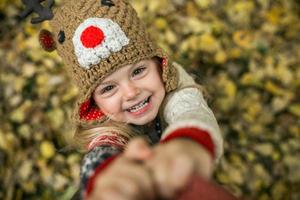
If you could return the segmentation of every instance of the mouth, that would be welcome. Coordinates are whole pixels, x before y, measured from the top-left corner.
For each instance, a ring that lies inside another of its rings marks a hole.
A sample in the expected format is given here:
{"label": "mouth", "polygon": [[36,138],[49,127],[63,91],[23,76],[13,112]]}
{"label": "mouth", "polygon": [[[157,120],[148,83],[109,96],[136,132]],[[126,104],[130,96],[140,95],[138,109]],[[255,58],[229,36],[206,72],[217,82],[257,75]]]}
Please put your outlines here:
{"label": "mouth", "polygon": [[138,111],[142,109],[147,106],[150,100],[151,96],[149,96],[149,97],[137,104],[125,110],[131,113],[137,112]]}

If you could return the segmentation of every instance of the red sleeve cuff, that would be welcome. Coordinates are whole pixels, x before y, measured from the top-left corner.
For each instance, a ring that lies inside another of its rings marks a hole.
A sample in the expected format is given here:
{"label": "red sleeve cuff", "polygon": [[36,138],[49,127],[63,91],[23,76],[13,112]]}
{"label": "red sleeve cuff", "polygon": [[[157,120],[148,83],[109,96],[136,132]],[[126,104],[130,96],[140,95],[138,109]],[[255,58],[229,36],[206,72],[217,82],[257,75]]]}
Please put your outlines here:
{"label": "red sleeve cuff", "polygon": [[174,131],[161,141],[161,143],[164,143],[169,141],[175,138],[180,138],[184,137],[192,139],[201,145],[206,148],[213,158],[215,158],[215,149],[214,144],[210,135],[207,131],[202,130],[198,128],[193,127],[190,127],[186,128],[180,128]]}
{"label": "red sleeve cuff", "polygon": [[86,194],[84,199],[88,199],[86,198],[90,195],[94,188],[95,180],[96,182],[96,177],[110,164],[119,156],[117,155],[113,155],[115,156],[112,156],[107,159],[101,164],[96,168],[93,174],[89,179],[86,186]]}

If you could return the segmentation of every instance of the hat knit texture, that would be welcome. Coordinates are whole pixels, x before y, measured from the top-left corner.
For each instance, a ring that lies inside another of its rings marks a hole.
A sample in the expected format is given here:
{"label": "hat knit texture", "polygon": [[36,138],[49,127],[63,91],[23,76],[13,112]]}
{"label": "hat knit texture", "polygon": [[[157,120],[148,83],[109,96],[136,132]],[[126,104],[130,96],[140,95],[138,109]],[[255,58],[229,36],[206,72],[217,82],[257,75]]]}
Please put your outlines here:
{"label": "hat knit texture", "polygon": [[[62,5],[54,10],[54,18],[49,22],[54,36],[57,44],[57,50],[65,65],[69,74],[79,89],[79,94],[74,113],[73,118],[76,124],[85,125],[90,124],[101,123],[107,118],[105,115],[100,116],[98,110],[92,100],[92,93],[105,77],[111,74],[123,66],[135,63],[144,59],[149,59],[155,56],[159,57],[163,60],[162,69],[162,78],[165,85],[166,93],[176,89],[178,81],[177,72],[167,54],[153,42],[150,36],[146,31],[144,25],[138,17],[136,12],[132,6],[125,0],[110,0],[114,5],[110,6],[106,5],[100,0],[64,0]],[[65,37],[63,42],[59,37],[63,31]],[[86,117],[87,115],[92,117]]]}

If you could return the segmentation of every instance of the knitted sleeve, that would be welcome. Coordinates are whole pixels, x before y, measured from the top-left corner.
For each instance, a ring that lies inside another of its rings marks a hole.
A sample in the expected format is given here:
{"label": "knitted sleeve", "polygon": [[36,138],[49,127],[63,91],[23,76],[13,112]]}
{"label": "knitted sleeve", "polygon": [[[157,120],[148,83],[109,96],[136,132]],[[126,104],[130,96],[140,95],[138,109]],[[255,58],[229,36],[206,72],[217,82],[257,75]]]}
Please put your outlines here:
{"label": "knitted sleeve", "polygon": [[81,199],[85,199],[92,191],[94,187],[94,183],[96,179],[104,168],[106,168],[123,150],[129,139],[118,133],[111,132],[106,134],[101,134],[97,137],[92,140],[87,147],[89,151],[84,157],[82,161],[81,167],[80,178],[80,193]]}
{"label": "knitted sleeve", "polygon": [[215,162],[217,162],[221,156],[223,152],[223,141],[219,127],[215,117],[213,113],[209,107],[204,99],[201,90],[194,86],[196,84],[190,76],[184,71],[182,67],[177,66],[180,76],[180,86],[182,89],[177,90],[168,95],[165,106],[163,112],[163,116],[165,121],[167,122],[168,126],[164,131],[161,138],[161,141],[167,141],[174,138],[181,137],[187,137],[193,139],[205,147],[211,154],[214,158]]}

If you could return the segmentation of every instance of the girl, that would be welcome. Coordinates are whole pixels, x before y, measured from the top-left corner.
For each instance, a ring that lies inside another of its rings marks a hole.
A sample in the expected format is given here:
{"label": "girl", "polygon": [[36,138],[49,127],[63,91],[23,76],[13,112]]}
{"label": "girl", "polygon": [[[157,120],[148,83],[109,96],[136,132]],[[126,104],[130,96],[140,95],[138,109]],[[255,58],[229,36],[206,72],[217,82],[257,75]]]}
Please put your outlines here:
{"label": "girl", "polygon": [[[216,119],[203,98],[200,88],[181,66],[175,63],[158,47],[154,44],[132,6],[126,0],[66,0],[60,7],[55,10],[51,25],[57,49],[80,92],[73,117],[77,130],[75,134],[75,141],[87,151],[82,163],[80,189],[80,197],[86,199],[140,199],[173,198],[179,190],[183,188],[192,175],[199,175],[206,178],[210,178],[214,165],[222,155],[222,140]],[[143,139],[134,136],[144,136]]]}

